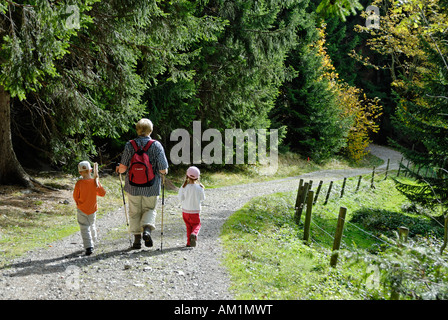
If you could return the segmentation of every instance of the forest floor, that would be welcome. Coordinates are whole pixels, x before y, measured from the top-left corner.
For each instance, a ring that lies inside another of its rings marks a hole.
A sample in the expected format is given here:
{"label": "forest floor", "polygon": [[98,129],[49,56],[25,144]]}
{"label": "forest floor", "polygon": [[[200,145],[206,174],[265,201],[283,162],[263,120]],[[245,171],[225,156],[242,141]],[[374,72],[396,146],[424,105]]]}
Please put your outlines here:
{"label": "forest floor", "polygon": [[[163,217],[163,240],[160,231],[162,211],[160,200],[158,206],[157,227],[152,236],[154,243],[153,248],[147,248],[143,245],[141,250],[129,250],[130,246],[123,207],[104,214],[97,220],[98,240],[94,254],[85,257],[79,232],[75,232],[65,238],[49,243],[42,248],[32,249],[13,261],[0,263],[0,299],[33,299],[53,300],[78,299],[134,300],[138,299],[177,300],[225,300],[234,299],[230,286],[230,277],[222,264],[223,250],[220,239],[221,227],[228,217],[254,197],[275,193],[297,190],[299,179],[320,180],[325,182],[372,173],[372,168],[323,170],[294,177],[270,181],[210,189],[206,189],[206,196],[201,213],[202,227],[196,248],[186,248],[185,226],[180,212],[180,205],[175,195],[166,196]],[[25,210],[42,210],[42,205],[46,202],[64,206],[71,197],[71,191],[68,187],[57,193],[42,192],[36,199],[17,204]],[[377,169],[384,170],[390,158],[389,170],[397,170],[402,155],[388,148],[371,144],[371,153],[386,162]],[[2,195],[0,201],[8,203],[7,192]]]}

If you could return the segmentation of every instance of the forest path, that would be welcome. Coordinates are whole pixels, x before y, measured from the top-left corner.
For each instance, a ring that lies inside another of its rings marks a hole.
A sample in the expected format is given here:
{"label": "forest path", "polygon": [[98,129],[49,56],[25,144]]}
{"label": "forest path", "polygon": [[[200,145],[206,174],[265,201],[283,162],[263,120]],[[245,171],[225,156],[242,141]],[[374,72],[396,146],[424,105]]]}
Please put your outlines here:
{"label": "forest path", "polygon": [[[165,198],[163,250],[160,250],[161,244],[160,228],[153,232],[154,247],[137,250],[129,250],[129,243],[123,208],[102,217],[97,223],[99,241],[93,255],[85,257],[79,232],[51,244],[47,248],[32,250],[22,257],[0,269],[0,299],[112,299],[133,300],[137,299],[184,300],[198,300],[233,299],[229,275],[221,263],[223,256],[223,249],[219,238],[221,227],[229,216],[254,197],[280,192],[284,192],[297,190],[299,178],[327,181],[371,173],[371,169],[352,169],[348,170],[324,170],[284,179],[206,190],[206,197],[201,214],[202,227],[196,248],[185,248],[186,236],[179,203],[175,195]],[[373,154],[386,161],[390,159],[390,169],[397,169],[402,154],[385,147],[371,145],[370,149]],[[161,224],[161,206],[159,198],[157,224],[158,229]],[[378,168],[385,168],[386,164]]]}

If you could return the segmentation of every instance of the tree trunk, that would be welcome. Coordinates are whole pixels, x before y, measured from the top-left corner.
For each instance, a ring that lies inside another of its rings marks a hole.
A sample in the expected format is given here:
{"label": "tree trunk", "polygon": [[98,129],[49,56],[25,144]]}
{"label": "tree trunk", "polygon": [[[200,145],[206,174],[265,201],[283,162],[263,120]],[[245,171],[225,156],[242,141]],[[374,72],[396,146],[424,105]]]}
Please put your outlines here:
{"label": "tree trunk", "polygon": [[32,188],[33,184],[30,179],[30,178],[20,164],[13,149],[11,134],[10,118],[11,114],[10,109],[10,94],[4,90],[3,86],[0,85],[0,185],[5,184],[12,185],[10,184],[21,185],[28,188]]}

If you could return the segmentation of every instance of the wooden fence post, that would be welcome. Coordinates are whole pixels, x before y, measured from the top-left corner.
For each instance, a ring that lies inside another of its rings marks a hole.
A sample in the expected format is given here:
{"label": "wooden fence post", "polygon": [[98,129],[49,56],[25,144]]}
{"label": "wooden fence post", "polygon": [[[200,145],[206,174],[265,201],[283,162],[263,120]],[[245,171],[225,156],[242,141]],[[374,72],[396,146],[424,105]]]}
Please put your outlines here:
{"label": "wooden fence post", "polygon": [[298,210],[300,205],[300,201],[302,193],[303,193],[304,187],[303,185],[299,185],[299,188],[297,194],[295,206],[294,220],[297,220]]}
{"label": "wooden fence post", "polygon": [[307,183],[305,183],[303,187],[303,190],[300,196],[299,202],[297,208],[296,206],[296,210],[295,219],[297,224],[299,224],[303,210],[304,205],[306,201],[309,189],[309,184]]}
{"label": "wooden fence post", "polygon": [[343,185],[342,186],[340,198],[342,198],[344,194],[346,184],[347,178],[345,177],[343,181]]}
{"label": "wooden fence post", "polygon": [[371,188],[375,188],[374,183],[375,169],[375,167],[373,167],[372,175],[371,182]]}
{"label": "wooden fence post", "polygon": [[409,169],[410,161],[409,159],[406,166],[407,170],[405,172],[405,176],[406,178],[408,174],[408,170],[411,170]]}
{"label": "wooden fence post", "polygon": [[318,199],[319,194],[321,190],[323,183],[322,179],[319,183],[318,187],[316,191],[315,197],[313,203],[313,205],[316,204],[316,203]]}
{"label": "wooden fence post", "polygon": [[385,181],[387,179],[388,175],[389,167],[390,163],[390,159],[388,159],[387,162],[386,170],[385,177]]}
{"label": "wooden fence post", "polygon": [[303,239],[306,243],[307,242],[309,241],[310,229],[311,217],[313,204],[314,192],[315,191],[310,190],[308,193],[307,204],[306,214],[305,218],[304,229],[304,234]]}
{"label": "wooden fence post", "polygon": [[329,199],[329,198],[333,184],[333,181],[330,181],[330,184],[327,192],[326,199],[324,203],[324,205],[326,205]]}
{"label": "wooden fence post", "polygon": [[358,179],[357,188],[356,186],[356,191],[354,192],[358,192],[358,190],[359,190],[362,178],[362,175],[360,175]]}
{"label": "wooden fence post", "polygon": [[338,257],[338,251],[340,248],[341,241],[343,233],[343,231],[345,220],[347,208],[343,207],[340,207],[340,208],[336,230],[333,245],[333,252],[331,257],[330,264],[333,267],[335,267],[337,263]]}

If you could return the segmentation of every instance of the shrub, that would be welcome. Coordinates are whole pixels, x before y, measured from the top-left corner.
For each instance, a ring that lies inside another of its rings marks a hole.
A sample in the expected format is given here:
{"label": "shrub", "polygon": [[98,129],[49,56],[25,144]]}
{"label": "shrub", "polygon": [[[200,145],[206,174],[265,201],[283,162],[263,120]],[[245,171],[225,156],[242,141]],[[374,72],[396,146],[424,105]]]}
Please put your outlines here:
{"label": "shrub", "polygon": [[375,299],[393,299],[436,300],[448,298],[448,288],[447,284],[448,276],[448,264],[447,257],[439,254],[438,248],[440,245],[440,241],[433,238],[415,240],[411,240],[409,244],[403,247],[392,246],[380,254],[372,255],[362,250],[358,250],[345,253],[350,264],[361,266],[364,271],[364,276],[362,282],[367,284],[366,289],[369,295]]}
{"label": "shrub", "polygon": [[441,227],[432,220],[430,220],[426,217],[422,216],[412,216],[397,212],[381,209],[362,208],[353,213],[353,216],[351,222],[359,223],[367,229],[374,231],[383,232],[389,236],[401,226],[409,227],[409,236],[412,237],[418,235],[426,236],[433,235],[443,237],[443,228]]}

